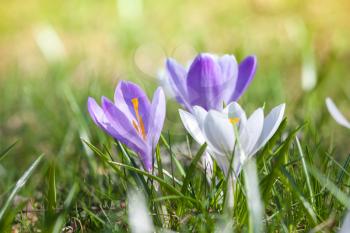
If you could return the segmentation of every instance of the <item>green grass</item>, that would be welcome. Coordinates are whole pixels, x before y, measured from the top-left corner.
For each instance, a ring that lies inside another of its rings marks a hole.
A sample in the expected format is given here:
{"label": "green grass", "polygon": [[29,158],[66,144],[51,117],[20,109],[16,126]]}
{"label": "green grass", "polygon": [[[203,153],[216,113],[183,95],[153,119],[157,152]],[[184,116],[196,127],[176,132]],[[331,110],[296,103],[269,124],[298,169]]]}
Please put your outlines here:
{"label": "green grass", "polygon": [[[187,135],[176,118],[167,120],[156,156],[157,165],[153,174],[148,174],[139,169],[137,157],[121,144],[115,142],[94,125],[87,114],[86,99],[87,95],[100,96],[105,92],[112,93],[113,87],[107,87],[108,83],[91,80],[86,88],[81,89],[65,78],[69,68],[52,67],[50,78],[46,77],[35,80],[25,81],[13,74],[13,78],[4,89],[2,101],[5,103],[2,116],[5,122],[2,126],[3,132],[9,132],[1,141],[2,151],[0,159],[1,175],[1,232],[13,227],[24,232],[35,232],[39,229],[46,232],[59,232],[65,227],[71,227],[78,232],[119,232],[128,230],[127,209],[127,192],[132,187],[139,187],[146,197],[153,221],[157,229],[170,229],[182,232],[211,232],[223,225],[231,225],[236,232],[258,232],[259,228],[267,232],[307,232],[313,229],[317,232],[321,229],[325,232],[336,232],[349,205],[349,183],[350,179],[348,151],[340,143],[341,137],[336,137],[334,132],[349,133],[330,121],[324,121],[329,117],[323,105],[314,95],[318,95],[318,89],[299,100],[300,107],[307,106],[313,101],[318,103],[320,116],[313,118],[307,116],[287,101],[288,120],[283,123],[278,132],[268,144],[256,157],[256,163],[262,210],[262,224],[260,228],[254,227],[259,214],[255,212],[255,206],[249,206],[249,190],[246,189],[247,181],[242,173],[236,188],[233,209],[227,207],[226,197],[228,181],[216,166],[212,183],[207,183],[205,175],[198,163],[204,147],[199,149]],[[249,108],[253,108],[252,93],[256,87],[252,86],[242,101]],[[25,172],[29,179],[19,191],[16,183]],[[168,100],[168,115],[176,114],[178,105]],[[11,123],[14,112],[21,121],[13,130]],[[44,153],[40,163],[34,161],[40,153]],[[180,153],[177,149],[180,144],[187,144]]]}
{"label": "green grass", "polygon": [[[0,63],[0,232],[15,230],[23,232],[61,232],[63,228],[68,232],[129,232],[127,193],[137,187],[145,196],[156,230],[167,229],[180,232],[221,232],[223,228],[237,232],[337,232],[350,205],[350,153],[348,143],[349,131],[337,125],[330,117],[325,107],[324,98],[331,95],[347,116],[350,108],[349,49],[347,21],[341,18],[348,11],[330,3],[320,3],[319,11],[311,10],[301,2],[271,3],[261,6],[258,0],[251,3],[224,1],[213,7],[206,4],[144,1],[144,15],[131,25],[125,24],[115,11],[115,0],[104,3],[74,1],[60,5],[31,1],[31,8],[25,8],[14,2],[9,5],[0,24],[0,43],[5,59]],[[268,109],[282,102],[286,102],[286,119],[275,136],[256,156],[240,176],[234,192],[234,209],[227,206],[229,182],[215,165],[213,180],[209,184],[199,163],[205,146],[200,147],[185,132],[178,115],[179,106],[172,100],[167,101],[167,115],[163,132],[156,155],[156,167],[151,175],[139,169],[137,156],[122,145],[106,135],[94,125],[87,113],[86,105],[87,97],[111,96],[119,79],[130,79],[142,85],[150,96],[157,86],[155,74],[167,55],[184,60],[194,55],[192,50],[236,54],[239,60],[251,53],[257,54],[259,67],[254,81],[240,102],[249,113],[263,105]],[[31,27],[48,20],[58,31],[68,49],[67,59],[57,63],[49,63],[43,59],[31,36]],[[302,91],[300,83],[302,66],[311,60],[315,63],[314,69],[318,78],[316,87],[310,92]],[[338,15],[334,17],[327,9],[337,9]],[[331,18],[333,23],[330,27],[323,18]],[[150,44],[160,45],[161,49],[152,50]],[[145,57],[155,62],[150,65],[141,58]],[[20,19],[21,14],[28,16],[26,20]],[[185,45],[185,52],[177,47]],[[258,180],[250,179],[256,175]]]}

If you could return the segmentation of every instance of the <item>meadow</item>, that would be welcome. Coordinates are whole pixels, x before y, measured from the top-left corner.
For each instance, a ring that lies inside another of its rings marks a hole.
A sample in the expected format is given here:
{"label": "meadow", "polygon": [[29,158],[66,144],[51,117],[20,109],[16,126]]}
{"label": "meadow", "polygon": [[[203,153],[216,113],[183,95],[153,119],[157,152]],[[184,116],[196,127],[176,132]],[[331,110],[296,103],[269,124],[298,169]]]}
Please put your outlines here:
{"label": "meadow", "polygon": [[[350,114],[350,39],[350,4],[346,1],[280,1],[272,0],[228,1],[157,1],[153,0],[81,1],[61,1],[29,0],[25,3],[15,0],[0,6],[0,159],[0,232],[329,232],[339,232],[350,207],[350,169],[349,130],[336,123],[327,110],[325,99],[330,96],[349,120]],[[185,66],[201,52],[220,54],[233,54],[239,62],[249,55],[256,55],[257,69],[252,82],[238,102],[250,116],[257,108],[263,107],[265,115],[278,104],[285,103],[284,117],[273,137],[247,163],[242,172],[233,182],[214,160],[212,174],[208,180],[208,169],[203,169],[202,160],[209,145],[199,143],[186,131],[178,111],[185,108],[170,96],[160,79],[165,77],[166,59],[172,57]],[[151,99],[158,86],[163,86],[166,96],[166,114],[158,145],[154,149],[153,168],[147,173],[135,151],[106,133],[95,124],[88,111],[88,97],[94,97],[99,104],[102,95],[112,99],[115,89],[121,80],[128,80],[140,86]],[[342,232],[350,232],[344,225]]]}

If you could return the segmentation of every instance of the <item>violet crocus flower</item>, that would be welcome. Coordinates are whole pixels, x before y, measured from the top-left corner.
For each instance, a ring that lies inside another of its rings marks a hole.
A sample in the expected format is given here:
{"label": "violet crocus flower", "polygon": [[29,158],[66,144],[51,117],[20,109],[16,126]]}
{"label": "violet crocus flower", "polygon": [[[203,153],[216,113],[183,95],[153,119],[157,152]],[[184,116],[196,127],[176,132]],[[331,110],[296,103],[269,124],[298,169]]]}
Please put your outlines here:
{"label": "violet crocus flower", "polygon": [[193,106],[200,106],[207,110],[211,109],[222,110],[223,106],[238,100],[252,81],[256,70],[257,60],[255,56],[247,56],[239,65],[233,55],[225,55],[220,57],[212,54],[202,53],[197,56],[187,70],[173,59],[169,58],[166,62],[166,68],[168,73],[170,84],[177,100],[181,104],[188,110],[192,112],[193,110]]}
{"label": "violet crocus flower", "polygon": [[107,133],[117,140],[124,144],[138,154],[145,170],[149,172],[153,169],[153,156],[155,148],[159,140],[165,117],[166,107],[166,103],[163,90],[159,87],[155,93],[151,104],[145,93],[140,87],[133,83],[125,81],[121,81],[116,88],[114,98],[114,103],[105,97],[102,97],[101,104],[101,108],[93,98],[89,97],[88,102],[88,110],[91,117],[95,123],[97,125]]}

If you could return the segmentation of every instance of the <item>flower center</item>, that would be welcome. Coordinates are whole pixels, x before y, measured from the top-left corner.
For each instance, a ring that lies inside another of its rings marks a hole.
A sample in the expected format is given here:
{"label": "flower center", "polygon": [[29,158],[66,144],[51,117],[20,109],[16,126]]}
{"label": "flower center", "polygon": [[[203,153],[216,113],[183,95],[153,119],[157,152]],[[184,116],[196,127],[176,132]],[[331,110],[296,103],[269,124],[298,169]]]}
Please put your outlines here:
{"label": "flower center", "polygon": [[233,125],[234,125],[238,124],[240,119],[237,117],[233,117],[235,118],[229,118],[230,123]]}
{"label": "flower center", "polygon": [[146,138],[146,136],[144,124],[142,118],[139,113],[139,102],[138,98],[134,98],[131,100],[132,102],[135,113],[137,122],[136,122],[133,120],[132,119],[132,123],[135,129],[141,134],[143,139],[145,140]]}

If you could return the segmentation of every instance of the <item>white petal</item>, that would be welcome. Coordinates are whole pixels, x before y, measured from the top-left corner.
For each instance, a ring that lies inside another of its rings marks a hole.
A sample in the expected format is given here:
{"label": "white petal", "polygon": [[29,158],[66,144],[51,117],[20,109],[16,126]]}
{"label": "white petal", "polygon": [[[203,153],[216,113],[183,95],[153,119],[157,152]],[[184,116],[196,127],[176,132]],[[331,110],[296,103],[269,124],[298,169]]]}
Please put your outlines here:
{"label": "white petal", "polygon": [[236,177],[238,177],[242,169],[244,163],[246,159],[250,157],[251,153],[255,147],[261,135],[263,129],[264,121],[264,116],[262,108],[259,108],[250,116],[245,125],[240,132],[239,142],[242,148],[239,148],[237,144],[235,148],[233,167],[235,169],[233,170]]}
{"label": "white petal", "polygon": [[249,156],[251,152],[252,152],[260,137],[263,129],[264,123],[264,116],[262,108],[259,108],[251,115],[247,121],[247,122],[244,127],[240,132],[240,144],[246,156]]}
{"label": "white petal", "polygon": [[246,124],[247,120],[246,114],[245,112],[237,102],[232,102],[223,109],[223,113],[227,114],[229,118],[239,118],[238,128],[240,129]]}
{"label": "white petal", "polygon": [[196,119],[193,115],[186,111],[179,109],[179,114],[184,126],[188,132],[194,139],[197,143],[201,145],[204,144],[205,140],[204,136],[200,128]]}
{"label": "white petal", "polygon": [[275,133],[277,130],[283,119],[284,112],[285,108],[285,104],[281,104],[273,109],[271,111],[265,119],[263,129],[258,141],[254,148],[250,154],[250,156],[254,155],[260,148],[262,148]]}
{"label": "white petal", "polygon": [[132,233],[150,233],[154,232],[154,228],[153,223],[148,210],[145,199],[142,193],[138,191],[134,191],[128,194],[128,215],[129,223],[131,230]]}
{"label": "white petal", "polygon": [[224,114],[214,110],[208,112],[207,116],[204,121],[203,130],[206,140],[209,146],[213,149],[215,153],[220,154],[224,156],[231,155],[235,144],[235,136],[233,127],[229,121],[228,117]]}
{"label": "white petal", "polygon": [[233,176],[236,180],[239,175],[242,169],[242,162],[243,162],[240,157],[240,154],[237,152],[235,152],[235,154],[233,162],[233,166],[232,170],[234,174],[233,175]]}
{"label": "white petal", "polygon": [[350,123],[339,110],[332,100],[331,98],[326,98],[326,105],[328,109],[329,112],[336,122],[341,125],[345,127],[350,129]]}
{"label": "white petal", "polygon": [[206,177],[209,183],[211,183],[211,181],[213,174],[213,160],[210,154],[206,151],[204,155],[203,155],[201,159],[202,161],[203,170],[205,171],[206,175]]}
{"label": "white petal", "polygon": [[194,106],[193,109],[193,113],[196,118],[198,124],[200,129],[202,130],[203,128],[203,124],[204,120],[207,115],[208,112],[203,108],[200,106]]}
{"label": "white petal", "polygon": [[215,160],[222,171],[225,175],[225,177],[228,173],[229,165],[229,161],[227,157],[214,152],[209,146],[207,150],[208,154],[210,154]]}

